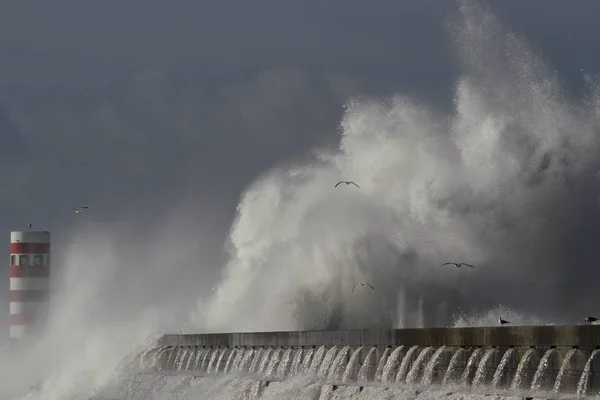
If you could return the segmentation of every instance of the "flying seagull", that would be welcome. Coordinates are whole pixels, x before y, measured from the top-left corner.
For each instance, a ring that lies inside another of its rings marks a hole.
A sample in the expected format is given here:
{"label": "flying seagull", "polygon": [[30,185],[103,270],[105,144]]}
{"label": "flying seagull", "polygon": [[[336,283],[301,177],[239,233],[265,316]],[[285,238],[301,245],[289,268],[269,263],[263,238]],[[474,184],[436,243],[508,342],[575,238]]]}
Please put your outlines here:
{"label": "flying seagull", "polygon": [[501,325],[508,324],[511,322],[505,320],[501,318],[499,318],[499,322]]}
{"label": "flying seagull", "polygon": [[452,262],[448,262],[443,264],[440,266],[449,265],[453,265],[459,268],[463,266],[467,266],[471,268],[475,268],[475,267],[469,264],[465,263],[458,263]]}
{"label": "flying seagull", "polygon": [[345,183],[347,185],[353,184],[354,185],[358,188],[360,188],[357,184],[352,181],[342,181],[338,182],[335,186],[336,187],[342,183]]}
{"label": "flying seagull", "polygon": [[593,317],[587,317],[583,320],[587,323],[591,323],[599,320],[597,319],[599,318]]}
{"label": "flying seagull", "polygon": [[374,287],[367,282],[360,282],[355,285],[354,286],[352,292],[354,292],[356,288],[356,287],[361,286],[361,287],[367,285],[365,286],[369,286],[373,291],[374,289]]}
{"label": "flying seagull", "polygon": [[83,207],[79,207],[77,208],[73,207],[73,211],[77,214],[82,213],[90,207],[85,206]]}

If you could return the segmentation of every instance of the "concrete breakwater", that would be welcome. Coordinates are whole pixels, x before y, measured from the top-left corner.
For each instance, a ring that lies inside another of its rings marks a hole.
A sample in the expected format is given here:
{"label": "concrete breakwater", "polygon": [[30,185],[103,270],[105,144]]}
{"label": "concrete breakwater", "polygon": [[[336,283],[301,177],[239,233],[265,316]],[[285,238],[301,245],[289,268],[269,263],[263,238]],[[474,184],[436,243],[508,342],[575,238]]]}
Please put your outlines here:
{"label": "concrete breakwater", "polygon": [[184,371],[199,375],[215,373],[243,372],[258,375],[265,384],[300,373],[311,373],[324,378],[330,390],[362,391],[372,385],[453,385],[496,392],[505,390],[522,393],[570,393],[580,395],[596,395],[600,390],[600,350],[600,325],[573,325],[569,326],[527,326],[468,328],[444,328],[380,330],[313,331],[166,335],[162,337],[158,346],[147,353],[156,369],[168,372]]}

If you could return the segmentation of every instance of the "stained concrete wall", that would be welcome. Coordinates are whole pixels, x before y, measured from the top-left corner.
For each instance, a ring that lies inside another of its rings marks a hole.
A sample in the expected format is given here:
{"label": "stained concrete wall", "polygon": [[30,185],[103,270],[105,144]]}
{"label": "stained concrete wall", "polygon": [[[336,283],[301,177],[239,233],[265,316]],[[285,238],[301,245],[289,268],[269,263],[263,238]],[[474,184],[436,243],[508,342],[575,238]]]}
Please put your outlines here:
{"label": "stained concrete wall", "polygon": [[420,329],[316,331],[265,332],[245,333],[193,334],[166,334],[162,338],[159,344],[173,346],[219,346],[264,347],[268,346],[281,347],[327,346],[336,345],[361,346],[411,346],[415,345],[426,346],[484,346],[488,347],[505,346],[567,347],[600,348],[600,325],[568,325],[566,326],[527,326],[464,328],[430,328]]}

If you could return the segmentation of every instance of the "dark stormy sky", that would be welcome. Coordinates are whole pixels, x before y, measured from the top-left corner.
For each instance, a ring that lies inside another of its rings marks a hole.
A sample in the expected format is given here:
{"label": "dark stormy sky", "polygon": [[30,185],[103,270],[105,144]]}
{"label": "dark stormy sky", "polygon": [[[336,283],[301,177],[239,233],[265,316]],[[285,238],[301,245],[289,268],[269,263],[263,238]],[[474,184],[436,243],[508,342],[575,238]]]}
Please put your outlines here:
{"label": "dark stormy sky", "polygon": [[[65,0],[46,2],[22,1],[0,2],[0,150],[3,166],[0,175],[0,219],[6,243],[9,231],[24,228],[30,221],[36,228],[52,230],[57,240],[75,227],[90,223],[121,227],[132,235],[182,220],[207,259],[218,261],[241,192],[260,172],[276,164],[305,155],[312,147],[336,143],[343,103],[356,94],[381,96],[403,91],[444,109],[450,107],[458,67],[444,23],[457,4],[447,0],[392,1],[310,0],[301,2],[220,0],[190,1],[129,0],[88,2]],[[495,2],[490,6],[505,25],[525,37],[556,70],[564,83],[575,93],[582,85],[580,70],[595,71],[600,67],[599,1],[530,0]],[[92,207],[84,220],[72,214],[71,206],[86,205]]]}

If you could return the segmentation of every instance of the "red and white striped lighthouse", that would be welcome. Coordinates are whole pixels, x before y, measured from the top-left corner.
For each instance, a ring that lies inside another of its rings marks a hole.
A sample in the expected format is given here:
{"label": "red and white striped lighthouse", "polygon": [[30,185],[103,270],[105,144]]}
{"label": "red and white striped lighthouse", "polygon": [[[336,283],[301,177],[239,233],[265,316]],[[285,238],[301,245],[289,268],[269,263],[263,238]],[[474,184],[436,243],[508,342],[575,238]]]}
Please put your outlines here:
{"label": "red and white striped lighthouse", "polygon": [[49,231],[16,231],[11,233],[10,262],[10,339],[19,339],[35,331],[35,326],[41,321],[49,296],[50,258],[50,249],[51,237]]}

